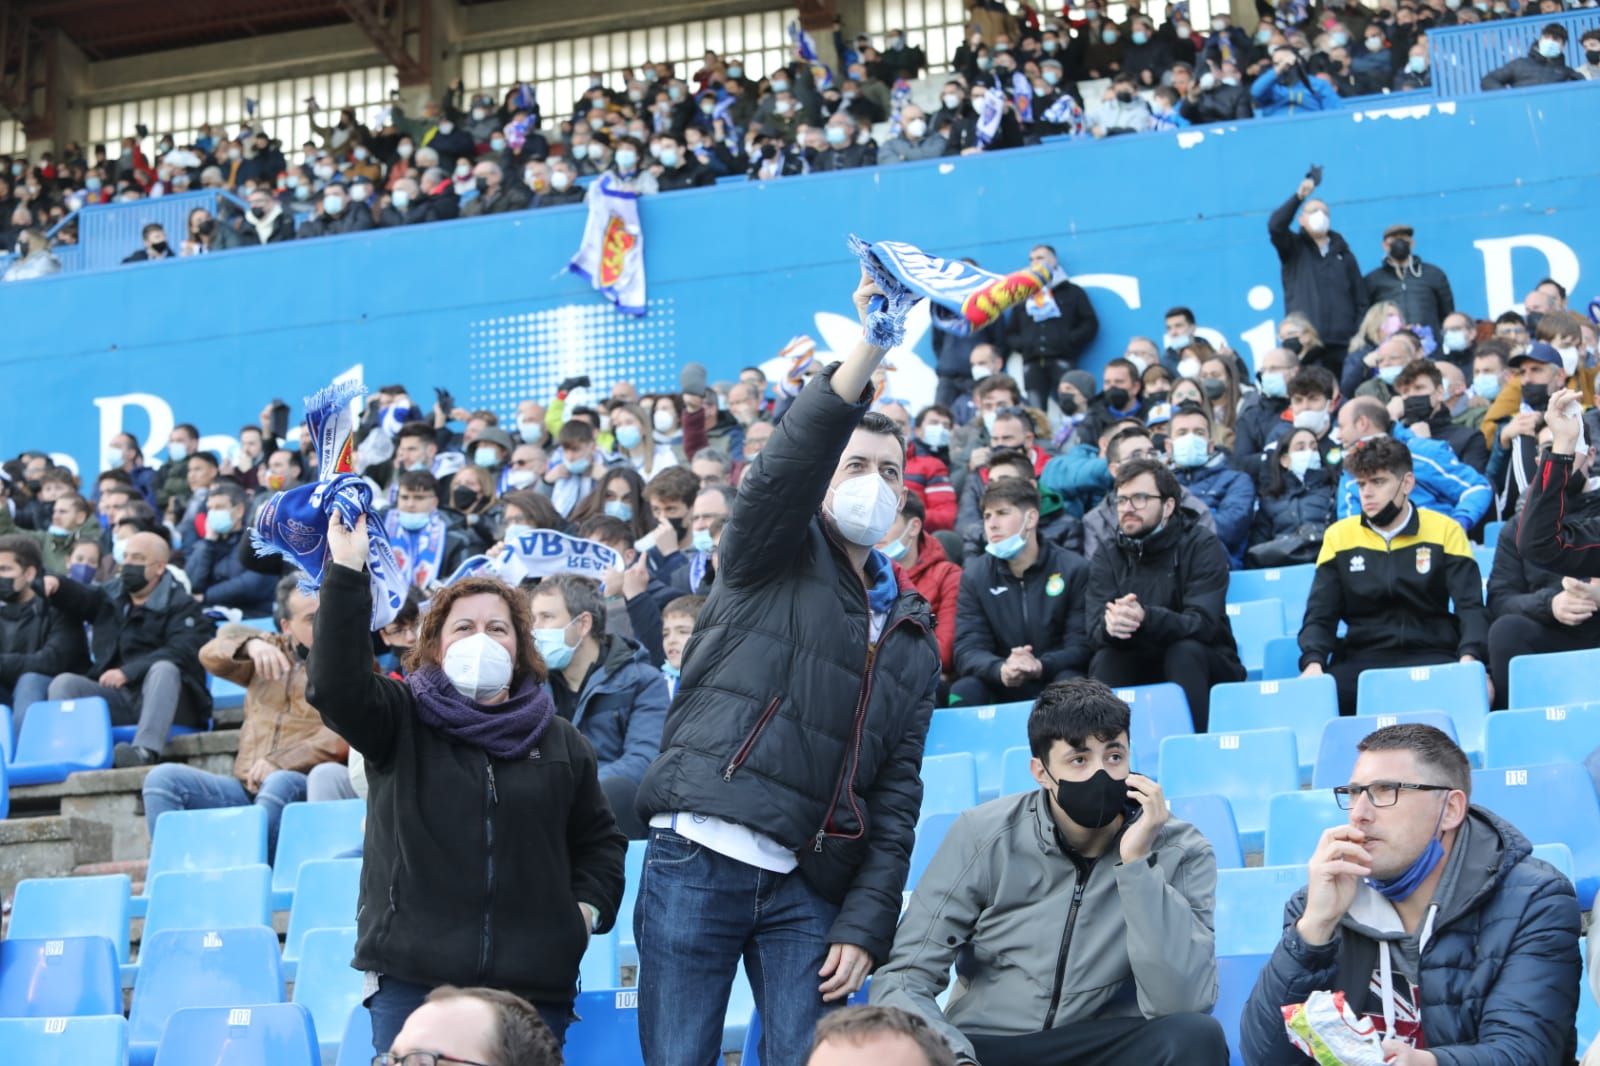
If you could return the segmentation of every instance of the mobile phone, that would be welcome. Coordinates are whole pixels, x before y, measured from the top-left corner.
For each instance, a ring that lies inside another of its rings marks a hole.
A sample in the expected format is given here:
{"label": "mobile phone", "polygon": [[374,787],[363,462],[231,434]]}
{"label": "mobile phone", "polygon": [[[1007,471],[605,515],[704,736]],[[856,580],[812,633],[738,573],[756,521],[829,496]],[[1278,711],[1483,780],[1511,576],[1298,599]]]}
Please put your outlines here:
{"label": "mobile phone", "polygon": [[436,394],[437,403],[446,416],[456,407],[453,396],[450,391],[446,388],[436,386],[434,390]]}
{"label": "mobile phone", "polygon": [[289,423],[289,407],[286,402],[279,398],[274,398],[271,408],[270,418],[272,436],[281,441],[287,436]]}
{"label": "mobile phone", "polygon": [[1323,178],[1323,167],[1319,164],[1312,164],[1308,170],[1306,177],[1310,179],[1316,185],[1320,185]]}

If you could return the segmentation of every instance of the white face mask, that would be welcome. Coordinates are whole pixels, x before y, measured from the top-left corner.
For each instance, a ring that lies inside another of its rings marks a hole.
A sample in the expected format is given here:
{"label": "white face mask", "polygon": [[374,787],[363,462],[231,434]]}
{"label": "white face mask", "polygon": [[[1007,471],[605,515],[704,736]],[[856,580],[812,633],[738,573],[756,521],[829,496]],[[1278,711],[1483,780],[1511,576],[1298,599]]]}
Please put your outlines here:
{"label": "white face mask", "polygon": [[1306,231],[1315,236],[1319,236],[1328,232],[1330,225],[1329,215],[1322,211],[1312,211],[1305,214],[1303,218],[1303,225]]}
{"label": "white face mask", "polygon": [[675,423],[674,416],[670,410],[660,409],[654,413],[652,421],[655,429],[662,433],[672,432]]}
{"label": "white face mask", "polygon": [[1564,373],[1569,377],[1573,376],[1577,371],[1578,363],[1579,349],[1575,346],[1555,348],[1561,359]]}
{"label": "white face mask", "polygon": [[1296,428],[1303,428],[1311,430],[1319,439],[1325,435],[1331,423],[1331,416],[1327,410],[1303,410],[1294,416],[1293,423]]}
{"label": "white face mask", "polygon": [[833,501],[829,511],[841,534],[851,543],[864,547],[871,547],[883,540],[896,519],[899,507],[895,494],[879,474],[873,473],[855,476],[839,484],[833,491]]}
{"label": "white face mask", "polygon": [[1322,463],[1320,454],[1314,450],[1297,451],[1289,455],[1290,468],[1296,476],[1304,479],[1310,469],[1321,469]]}
{"label": "white face mask", "polygon": [[445,653],[442,665],[445,674],[457,691],[469,699],[480,702],[506,689],[510,683],[513,665],[511,657],[505,648],[484,633],[476,633],[452,644]]}
{"label": "white face mask", "polygon": [[1178,367],[1178,373],[1180,377],[1189,378],[1198,378],[1201,367],[1201,362],[1196,358],[1190,356],[1180,360]]}

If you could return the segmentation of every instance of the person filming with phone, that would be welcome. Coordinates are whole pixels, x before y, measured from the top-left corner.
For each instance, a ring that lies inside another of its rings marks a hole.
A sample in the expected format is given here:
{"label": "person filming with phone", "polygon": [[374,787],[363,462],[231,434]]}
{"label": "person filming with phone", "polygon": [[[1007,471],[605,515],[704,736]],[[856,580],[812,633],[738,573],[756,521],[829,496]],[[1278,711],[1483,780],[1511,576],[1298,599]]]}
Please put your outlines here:
{"label": "person filming with phone", "polygon": [[[1209,1012],[1218,995],[1213,913],[1217,872],[1213,848],[1195,827],[1171,817],[1160,784],[1129,769],[1129,707],[1101,682],[1076,679],[1049,685],[1036,700],[1027,723],[1031,773],[1040,788],[982,804],[959,815],[917,883],[887,961],[872,978],[870,1002],[918,1014],[943,1035],[961,1063],[988,1066],[1092,1066],[1116,1064],[1222,1066],[1228,1062],[1227,1039]],[[954,964],[962,984],[942,1010],[937,1004]]]}

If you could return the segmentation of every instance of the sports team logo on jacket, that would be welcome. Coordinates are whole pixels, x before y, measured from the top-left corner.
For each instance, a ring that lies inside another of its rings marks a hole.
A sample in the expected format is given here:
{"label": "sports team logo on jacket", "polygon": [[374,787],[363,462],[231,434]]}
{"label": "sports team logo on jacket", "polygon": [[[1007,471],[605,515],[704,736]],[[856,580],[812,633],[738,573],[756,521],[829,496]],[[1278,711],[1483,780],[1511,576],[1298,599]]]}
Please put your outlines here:
{"label": "sports team logo on jacket", "polygon": [[1425,575],[1431,571],[1432,559],[1431,549],[1426,547],[1420,547],[1416,549],[1415,558],[1415,565],[1417,573]]}
{"label": "sports team logo on jacket", "polygon": [[1061,595],[1065,587],[1064,579],[1060,573],[1052,573],[1047,582],[1045,588],[1047,596],[1054,597]]}

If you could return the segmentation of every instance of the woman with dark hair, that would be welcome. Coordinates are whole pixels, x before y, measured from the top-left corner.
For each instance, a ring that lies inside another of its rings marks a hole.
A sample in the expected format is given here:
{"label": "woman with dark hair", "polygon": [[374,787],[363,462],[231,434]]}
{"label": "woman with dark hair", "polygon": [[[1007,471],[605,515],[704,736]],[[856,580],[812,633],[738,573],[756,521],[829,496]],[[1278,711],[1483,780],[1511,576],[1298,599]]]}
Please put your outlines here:
{"label": "woman with dark hair", "polygon": [[306,696],[328,725],[364,757],[369,793],[354,966],[366,972],[375,1048],[387,1050],[409,1014],[439,985],[479,985],[510,991],[532,1002],[560,1041],[572,1017],[580,961],[591,935],[611,928],[623,893],[625,843],[599,785],[595,755],[574,726],[559,716],[545,685],[546,667],[535,646],[526,598],[492,577],[469,577],[437,593],[424,614],[403,682],[374,671],[367,533],[364,517],[351,531],[332,520]]}
{"label": "woman with dark hair", "polygon": [[450,479],[449,505],[446,512],[448,522],[469,536],[471,553],[484,552],[496,539],[497,530],[488,519],[488,513],[495,504],[495,477],[487,470],[477,465],[467,465],[456,472]]}
{"label": "woman with dark hair", "polygon": [[1257,508],[1246,554],[1247,567],[1271,567],[1316,561],[1325,527],[1336,519],[1335,490],[1337,475],[1323,467],[1317,435],[1309,428],[1296,428],[1263,454],[1258,487]]}
{"label": "woman with dark hair", "polygon": [[656,526],[650,508],[644,499],[645,478],[632,468],[619,466],[608,469],[588,496],[577,505],[569,517],[574,528],[597,516],[606,515],[619,519],[627,525],[632,533],[632,540],[636,541],[648,535]]}
{"label": "woman with dark hair", "polygon": [[520,532],[535,529],[548,529],[566,533],[569,526],[549,498],[538,493],[529,491],[519,491],[505,494],[501,497],[499,507],[498,540],[503,541],[514,529]]}

